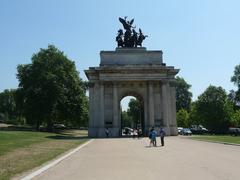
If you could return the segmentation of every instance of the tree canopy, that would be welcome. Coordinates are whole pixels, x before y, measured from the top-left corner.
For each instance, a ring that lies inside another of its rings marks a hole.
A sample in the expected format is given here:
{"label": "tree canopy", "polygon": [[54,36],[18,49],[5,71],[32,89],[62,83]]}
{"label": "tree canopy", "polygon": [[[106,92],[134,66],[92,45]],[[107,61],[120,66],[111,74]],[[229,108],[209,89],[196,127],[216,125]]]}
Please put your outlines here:
{"label": "tree canopy", "polygon": [[189,115],[188,111],[184,109],[180,109],[177,113],[176,115],[177,123],[178,127],[182,127],[186,128],[189,127]]}
{"label": "tree canopy", "polygon": [[141,123],[143,116],[142,118],[143,104],[137,99],[131,98],[129,104],[128,115],[131,117],[134,124],[134,126],[136,126]]}
{"label": "tree canopy", "polygon": [[36,125],[37,129],[41,124],[46,124],[49,130],[51,130],[54,123],[63,123],[71,125],[77,125],[86,124],[88,112],[87,103],[87,99],[84,93],[83,84],[76,69],[74,62],[68,59],[64,54],[53,45],[49,45],[47,49],[40,49],[40,51],[32,56],[32,63],[17,66],[17,77],[19,80],[19,87],[22,89],[24,98],[24,112],[26,119],[29,124]]}
{"label": "tree canopy", "polygon": [[233,108],[227,97],[227,95],[225,91],[222,87],[216,87],[211,85],[197,98],[199,99],[195,102],[197,114],[195,114],[195,116],[197,115],[199,120],[199,122],[213,132],[218,133],[226,132],[227,129],[229,125],[229,121],[232,113],[233,113]]}
{"label": "tree canopy", "polygon": [[240,104],[240,64],[236,66],[235,65],[234,74],[231,78],[231,82],[233,82],[236,87],[237,85],[238,90],[237,88],[237,91],[231,90],[229,96],[229,97],[235,104],[235,105],[239,106]]}
{"label": "tree canopy", "polygon": [[179,111],[181,109],[186,109],[188,112],[190,109],[192,94],[189,90],[191,87],[191,85],[186,82],[183,78],[177,76],[176,79],[176,110]]}
{"label": "tree canopy", "polygon": [[16,118],[17,115],[16,112],[15,93],[15,90],[5,90],[1,93],[0,94],[0,112],[2,115],[2,119],[5,119],[3,120],[8,121],[10,119]]}

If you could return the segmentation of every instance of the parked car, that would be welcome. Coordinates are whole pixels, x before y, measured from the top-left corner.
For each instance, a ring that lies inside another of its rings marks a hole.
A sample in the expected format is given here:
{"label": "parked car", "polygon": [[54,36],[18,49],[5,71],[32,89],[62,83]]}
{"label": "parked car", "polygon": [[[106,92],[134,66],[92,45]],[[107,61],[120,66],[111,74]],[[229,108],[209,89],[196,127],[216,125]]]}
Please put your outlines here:
{"label": "parked car", "polygon": [[206,129],[206,128],[201,125],[192,125],[190,129],[193,135],[194,134],[205,134],[210,132]]}
{"label": "parked car", "polygon": [[122,135],[125,136],[133,135],[134,130],[133,129],[128,127],[124,127],[122,130]]}
{"label": "parked car", "polygon": [[66,126],[63,124],[54,124],[53,127],[55,129],[66,129]]}
{"label": "parked car", "polygon": [[190,129],[188,128],[183,128],[180,132],[181,135],[192,135],[192,133]]}
{"label": "parked car", "polygon": [[178,134],[180,134],[180,133],[183,128],[184,127],[178,127]]}
{"label": "parked car", "polygon": [[229,127],[228,131],[230,135],[236,136],[240,135],[240,128],[233,127]]}

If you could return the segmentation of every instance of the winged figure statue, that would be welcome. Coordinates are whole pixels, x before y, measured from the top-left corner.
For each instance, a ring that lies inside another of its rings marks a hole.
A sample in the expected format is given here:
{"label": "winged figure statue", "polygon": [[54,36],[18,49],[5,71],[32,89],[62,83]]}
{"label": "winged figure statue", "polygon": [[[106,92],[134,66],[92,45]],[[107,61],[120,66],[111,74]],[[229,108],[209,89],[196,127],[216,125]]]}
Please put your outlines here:
{"label": "winged figure statue", "polygon": [[119,20],[123,26],[123,27],[125,31],[124,34],[122,29],[119,29],[116,39],[117,43],[118,43],[118,47],[133,47],[142,46],[142,43],[143,41],[147,36],[143,34],[141,29],[139,27],[139,32],[136,32],[135,30],[136,26],[133,26],[134,20],[135,19],[133,19],[129,21],[127,20],[127,16],[126,16],[123,18],[119,17]]}

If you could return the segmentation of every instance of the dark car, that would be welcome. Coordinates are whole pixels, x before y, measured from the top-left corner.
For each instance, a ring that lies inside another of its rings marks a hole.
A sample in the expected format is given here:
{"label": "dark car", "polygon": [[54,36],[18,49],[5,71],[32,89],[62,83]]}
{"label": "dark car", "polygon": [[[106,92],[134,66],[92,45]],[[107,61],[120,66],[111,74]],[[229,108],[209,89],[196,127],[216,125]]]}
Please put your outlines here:
{"label": "dark car", "polygon": [[206,129],[206,128],[201,125],[193,125],[190,129],[192,132],[192,134],[205,134],[210,132]]}
{"label": "dark car", "polygon": [[188,128],[183,128],[180,132],[181,135],[192,135],[192,133],[190,129]]}
{"label": "dark car", "polygon": [[240,128],[232,127],[231,126],[228,130],[229,134],[233,136],[237,136],[240,135]]}
{"label": "dark car", "polygon": [[60,130],[65,129],[66,129],[66,126],[63,124],[54,124],[53,127],[55,129],[62,129]]}

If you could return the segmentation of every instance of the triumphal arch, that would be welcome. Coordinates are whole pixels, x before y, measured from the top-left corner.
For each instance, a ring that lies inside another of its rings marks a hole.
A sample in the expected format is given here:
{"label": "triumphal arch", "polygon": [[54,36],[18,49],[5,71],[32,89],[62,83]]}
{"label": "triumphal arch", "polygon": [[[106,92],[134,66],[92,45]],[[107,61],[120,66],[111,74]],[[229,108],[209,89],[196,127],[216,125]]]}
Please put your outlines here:
{"label": "triumphal arch", "polygon": [[[128,40],[125,39],[126,33],[119,32],[119,34],[123,36],[120,40],[116,38],[118,42],[118,47],[113,51],[100,51],[100,65],[97,67],[91,67],[87,70],[85,72],[89,80],[89,113],[90,117],[89,122],[89,130],[88,132],[90,137],[105,137],[105,131],[108,127],[110,137],[117,137],[121,136],[121,109],[120,102],[123,97],[130,95],[134,96],[143,103],[143,128],[145,136],[151,127],[157,128],[162,127],[165,129],[167,135],[177,135],[176,112],[175,83],[175,76],[180,69],[176,69],[172,66],[168,66],[163,62],[162,51],[158,50],[156,51],[148,50],[143,47],[138,47],[140,39],[139,39],[142,32],[138,33],[136,41],[130,42],[124,42]],[[130,27],[130,22],[125,19],[126,27],[127,21]],[[121,19],[120,23],[124,23],[123,19]],[[131,36],[133,36],[135,32],[131,32]],[[127,28],[124,27],[127,32]]]}

